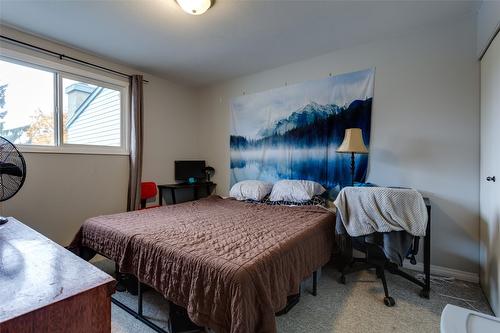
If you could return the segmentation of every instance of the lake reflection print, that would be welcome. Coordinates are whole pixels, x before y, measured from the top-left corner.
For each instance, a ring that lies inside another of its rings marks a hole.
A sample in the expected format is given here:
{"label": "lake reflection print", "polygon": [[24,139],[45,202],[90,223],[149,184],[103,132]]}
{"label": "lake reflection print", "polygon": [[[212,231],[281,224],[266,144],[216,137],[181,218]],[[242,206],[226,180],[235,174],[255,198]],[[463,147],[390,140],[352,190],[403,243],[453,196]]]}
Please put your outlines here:
{"label": "lake reflection print", "polygon": [[[241,180],[256,179],[273,182],[283,179],[305,179],[319,182],[333,193],[343,186],[350,184],[350,154],[335,153],[343,139],[346,128],[362,128],[365,145],[369,146],[374,79],[374,69],[360,71],[331,77],[326,79],[301,83],[251,95],[242,95],[231,102],[231,133],[230,137],[231,185]],[[355,181],[365,181],[368,161],[368,155],[356,155]]]}

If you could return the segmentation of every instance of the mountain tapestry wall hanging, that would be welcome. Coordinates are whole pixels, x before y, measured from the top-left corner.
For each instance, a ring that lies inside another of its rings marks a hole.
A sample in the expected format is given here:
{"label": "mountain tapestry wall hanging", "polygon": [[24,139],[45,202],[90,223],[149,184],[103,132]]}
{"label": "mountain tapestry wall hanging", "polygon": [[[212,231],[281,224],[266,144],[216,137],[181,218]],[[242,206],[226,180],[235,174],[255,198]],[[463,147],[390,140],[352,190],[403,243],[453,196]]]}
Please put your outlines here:
{"label": "mountain tapestry wall hanging", "polygon": [[[303,179],[317,181],[330,190],[332,195],[341,187],[350,184],[350,154],[335,153],[343,139],[346,128],[362,128],[364,143],[369,147],[371,115],[374,81],[374,68],[356,72],[334,76],[322,80],[310,81],[250,95],[243,95],[233,100],[231,104],[230,158],[231,178],[231,185],[241,180],[256,179],[272,182],[282,179]],[[355,181],[360,182],[365,181],[369,156],[357,154],[356,159]]]}

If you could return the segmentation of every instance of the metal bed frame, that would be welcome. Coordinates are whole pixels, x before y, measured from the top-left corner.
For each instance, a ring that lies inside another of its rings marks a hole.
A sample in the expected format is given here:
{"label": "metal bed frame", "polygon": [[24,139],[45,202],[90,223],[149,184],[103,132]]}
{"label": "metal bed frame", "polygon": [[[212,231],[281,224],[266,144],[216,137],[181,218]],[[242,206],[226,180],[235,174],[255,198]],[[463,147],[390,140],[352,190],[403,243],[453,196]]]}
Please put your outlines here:
{"label": "metal bed frame", "polygon": [[137,308],[137,312],[123,303],[117,300],[116,298],[112,297],[111,298],[112,303],[116,305],[131,315],[136,319],[140,321],[157,332],[162,333],[172,333],[172,326],[170,322],[169,323],[168,331],[166,331],[144,316],[143,311],[143,289],[139,280],[138,281],[138,291]]}
{"label": "metal bed frame", "polygon": [[[145,316],[143,312],[143,287],[141,282],[137,279],[138,286],[137,293],[138,291],[137,300],[137,311],[136,311],[123,303],[112,297],[111,298],[112,303],[116,305],[138,320],[157,332],[160,333],[178,333],[173,331],[173,327],[171,317],[169,321],[168,331],[167,331],[160,327]],[[286,307],[275,314],[278,316],[288,313],[287,312],[291,309],[299,302],[300,298],[300,289],[299,294],[293,295],[289,297]],[[311,293],[313,296],[317,296],[317,280],[318,276],[317,271],[314,271],[312,277],[313,286]],[[190,332],[188,331],[181,331],[184,332]]]}

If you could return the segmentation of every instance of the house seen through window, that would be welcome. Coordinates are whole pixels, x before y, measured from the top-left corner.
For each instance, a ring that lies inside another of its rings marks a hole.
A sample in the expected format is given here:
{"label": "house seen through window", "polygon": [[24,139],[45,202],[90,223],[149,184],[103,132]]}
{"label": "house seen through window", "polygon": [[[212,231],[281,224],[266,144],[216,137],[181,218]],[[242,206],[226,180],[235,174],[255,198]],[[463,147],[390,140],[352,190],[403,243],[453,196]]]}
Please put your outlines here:
{"label": "house seen through window", "polygon": [[63,108],[63,142],[70,144],[101,145],[110,146],[120,146],[120,129],[121,103],[119,91],[69,79],[63,79],[63,89],[64,93]]}

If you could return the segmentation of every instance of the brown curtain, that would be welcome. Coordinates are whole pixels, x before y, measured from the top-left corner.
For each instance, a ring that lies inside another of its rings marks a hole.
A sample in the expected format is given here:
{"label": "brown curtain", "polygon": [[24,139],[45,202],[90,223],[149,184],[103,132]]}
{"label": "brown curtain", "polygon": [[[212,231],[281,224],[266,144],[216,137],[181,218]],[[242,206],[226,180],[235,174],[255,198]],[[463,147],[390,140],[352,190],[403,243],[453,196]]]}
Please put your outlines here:
{"label": "brown curtain", "polygon": [[142,168],[143,150],[143,79],[142,75],[132,75],[130,79],[130,158],[128,198],[127,210],[131,211],[139,209],[140,205],[140,189]]}

